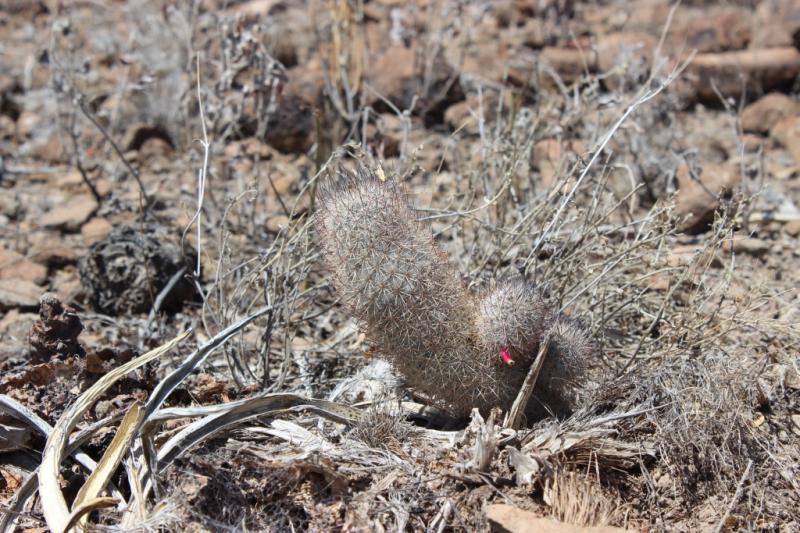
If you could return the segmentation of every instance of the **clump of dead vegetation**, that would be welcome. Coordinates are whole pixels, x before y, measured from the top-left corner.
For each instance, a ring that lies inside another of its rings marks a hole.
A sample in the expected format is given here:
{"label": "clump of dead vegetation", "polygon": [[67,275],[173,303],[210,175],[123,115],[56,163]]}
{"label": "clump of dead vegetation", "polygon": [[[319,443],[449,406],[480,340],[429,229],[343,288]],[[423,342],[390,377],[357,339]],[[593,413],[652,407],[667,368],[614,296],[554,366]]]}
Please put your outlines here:
{"label": "clump of dead vegetation", "polygon": [[[52,426],[5,395],[1,407],[36,430],[46,442],[40,467],[25,479],[4,508],[2,527],[38,522],[60,531],[79,524],[122,529],[183,529],[187,522],[211,529],[324,529],[347,526],[404,529],[486,528],[484,505],[493,498],[580,525],[606,524],[663,530],[704,528],[774,530],[798,525],[800,459],[787,421],[800,404],[797,353],[800,337],[796,326],[771,313],[783,288],[778,280],[750,276],[749,257],[731,251],[750,220],[752,197],[745,195],[722,199],[708,230],[694,237],[681,233],[667,174],[646,170],[677,157],[670,142],[656,143],[645,158],[631,131],[673,111],[662,92],[681,71],[666,71],[656,57],[646,83],[624,83],[611,90],[587,73],[569,85],[556,78],[557,91],[542,93],[537,107],[504,88],[495,88],[491,119],[477,111],[478,133],[456,131],[442,140],[438,172],[421,169],[420,147],[408,138],[412,115],[389,101],[406,129],[396,159],[383,162],[363,132],[370,123],[370,87],[361,83],[360,61],[369,53],[341,35],[358,36],[357,12],[343,8],[323,11],[315,22],[316,39],[344,62],[326,65],[325,116],[335,127],[316,126],[312,159],[292,161],[305,170],[288,190],[277,186],[269,169],[279,167],[280,155],[262,146],[249,150],[239,138],[292,120],[274,88],[280,82],[281,64],[225,16],[183,17],[187,39],[201,43],[214,70],[204,69],[197,91],[183,91],[179,106],[170,90],[146,109],[160,125],[167,110],[182,109],[180,121],[193,136],[205,130],[212,143],[188,154],[180,163],[200,171],[199,190],[179,194],[192,225],[172,229],[197,249],[197,264],[186,270],[201,303],[195,316],[178,322],[158,314],[130,321],[130,329],[161,344],[115,369],[84,390]],[[530,424],[516,416],[473,415],[468,427],[435,409],[384,370],[364,373],[371,346],[341,308],[320,261],[312,221],[318,180],[332,164],[357,162],[397,173],[406,188],[431,200],[419,211],[472,288],[486,288],[497,278],[521,276],[538,285],[549,305],[586,323],[599,347],[579,409],[565,421],[549,418]],[[116,381],[159,359],[165,362],[156,384],[142,403],[93,421],[86,413]],[[535,143],[552,135],[559,124],[587,146],[544,187],[528,156]],[[190,374],[202,366],[233,384],[240,399],[205,406],[175,399]],[[97,461],[80,448],[106,428],[117,430]],[[83,469],[66,492],[60,479],[72,459]],[[197,65],[175,50],[169,73],[180,63],[194,80]],[[239,142],[235,157],[216,163],[226,141]],[[440,94],[430,90],[422,113],[435,112]],[[208,198],[201,191],[223,175],[229,179]],[[428,36],[430,55],[449,29]],[[637,167],[633,181],[620,186],[619,175]],[[153,54],[151,32],[145,32],[142,53]],[[160,83],[186,88],[168,75]],[[278,212],[283,218],[277,227],[269,223]]]}

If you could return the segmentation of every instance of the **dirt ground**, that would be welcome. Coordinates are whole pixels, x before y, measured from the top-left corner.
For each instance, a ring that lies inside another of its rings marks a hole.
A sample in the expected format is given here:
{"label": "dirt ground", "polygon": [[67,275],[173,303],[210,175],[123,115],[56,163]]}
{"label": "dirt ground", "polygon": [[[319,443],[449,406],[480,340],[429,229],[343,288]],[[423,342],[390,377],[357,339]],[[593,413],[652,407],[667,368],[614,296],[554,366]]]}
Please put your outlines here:
{"label": "dirt ground", "polygon": [[[5,0],[0,7],[0,530],[46,531],[87,520],[89,529],[177,531],[618,531],[799,531],[800,524],[800,4],[791,0],[688,1],[446,0],[199,0],[173,3],[156,0]],[[581,392],[581,407],[570,416],[511,423],[497,411],[456,420],[395,373],[340,304],[322,262],[313,220],[317,184],[339,165],[351,168],[358,162],[399,181],[470,290],[483,290],[499,279],[521,276],[537,285],[550,305],[583,322],[598,347]]]}

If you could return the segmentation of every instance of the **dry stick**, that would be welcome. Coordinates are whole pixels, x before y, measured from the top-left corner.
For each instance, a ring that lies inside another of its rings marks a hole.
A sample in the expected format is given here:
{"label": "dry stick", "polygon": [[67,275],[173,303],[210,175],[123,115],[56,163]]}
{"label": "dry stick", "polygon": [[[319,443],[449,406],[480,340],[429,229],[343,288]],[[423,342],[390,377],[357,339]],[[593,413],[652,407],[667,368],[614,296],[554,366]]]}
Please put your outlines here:
{"label": "dry stick", "polygon": [[144,206],[149,207],[151,203],[146,191],[143,183],[138,172],[125,157],[121,150],[102,125],[97,120],[94,116],[85,106],[83,95],[77,95],[75,100],[79,108],[83,114],[100,132],[106,140],[110,144],[117,155],[134,178],[140,190],[140,197],[143,201]]}
{"label": "dry stick", "polygon": [[731,513],[741,497],[744,489],[744,484],[748,477],[754,460],[749,460],[744,473],[738,484],[737,489],[724,514],[721,518],[715,530],[718,533],[722,532]]}
{"label": "dry stick", "polygon": [[160,310],[166,298],[185,273],[188,267],[184,266],[176,272],[170,279],[163,289],[158,294],[151,310],[144,328],[145,332],[149,331],[150,326],[156,315]]}
{"label": "dry stick", "polygon": [[531,366],[527,375],[513,404],[507,416],[503,426],[513,429],[518,429],[524,412],[537,381],[551,342],[551,337],[548,332],[541,344],[536,358]]}
{"label": "dry stick", "polygon": [[80,153],[80,149],[78,143],[78,136],[75,130],[76,126],[75,122],[75,114],[73,110],[71,117],[69,128],[69,135],[72,141],[73,147],[73,155],[74,163],[81,176],[81,177],[85,184],[90,190],[98,205],[101,205],[102,199],[98,191],[89,178],[81,160]]}
{"label": "dry stick", "polygon": [[203,165],[198,174],[198,204],[196,216],[197,224],[197,244],[198,248],[197,265],[195,273],[195,277],[199,278],[201,270],[201,217],[209,158],[210,144],[208,140],[207,131],[200,91],[200,64],[198,55],[196,59],[197,87],[197,98],[203,134],[203,139],[201,143],[204,148],[204,154]]}
{"label": "dry stick", "polygon": [[[192,218],[184,229],[181,238],[181,248],[183,249],[186,236],[193,223],[197,223],[197,261],[194,273],[195,282],[200,278],[202,245],[201,221],[208,163],[209,159],[210,145],[208,138],[200,91],[199,55],[198,54],[196,69],[197,98],[203,135],[203,139],[199,141],[204,149],[204,157],[202,167],[198,170],[197,185],[197,208]],[[194,283],[205,303],[206,299],[198,282]]]}

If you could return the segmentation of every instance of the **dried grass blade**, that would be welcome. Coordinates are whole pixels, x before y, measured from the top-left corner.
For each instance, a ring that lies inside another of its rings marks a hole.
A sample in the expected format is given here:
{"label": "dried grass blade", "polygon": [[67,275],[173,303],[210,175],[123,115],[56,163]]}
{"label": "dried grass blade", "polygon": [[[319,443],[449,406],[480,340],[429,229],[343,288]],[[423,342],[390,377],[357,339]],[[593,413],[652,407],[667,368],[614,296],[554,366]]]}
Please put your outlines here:
{"label": "dried grass blade", "polygon": [[[194,445],[228,427],[258,416],[272,415],[289,410],[307,410],[336,422],[350,424],[357,422],[363,414],[360,410],[346,405],[324,400],[312,399],[289,393],[275,393],[252,398],[246,402],[231,402],[231,407],[226,411],[211,415],[191,423],[167,441],[158,452],[156,472],[161,472],[173,461]],[[143,493],[147,496],[153,484],[148,482]]]}
{"label": "dried grass blade", "polygon": [[139,367],[165,354],[189,335],[188,330],[161,346],[109,372],[80,396],[62,415],[54,427],[47,441],[39,473],[39,489],[43,510],[48,527],[56,533],[64,532],[70,520],[70,513],[59,485],[59,470],[68,436],[81,417],[108,388],[125,375]]}
{"label": "dried grass blade", "polygon": [[159,408],[178,385],[205,360],[210,353],[225,342],[232,336],[257,318],[266,314],[272,310],[272,306],[267,306],[225,328],[206,343],[191,354],[180,366],[159,382],[152,394],[145,407],[144,422],[148,421],[155,411]]}
{"label": "dried grass blade", "polygon": [[[31,427],[35,429],[45,437],[49,437],[53,429],[47,422],[31,411],[26,407],[4,394],[0,394],[0,410],[28,423]],[[91,472],[96,468],[96,464],[93,459],[81,451],[77,451],[73,457],[76,462]]]}
{"label": "dried grass blade", "polygon": [[145,499],[137,462],[132,456],[126,462],[127,474],[131,492],[129,500],[129,504],[123,512],[123,516],[119,523],[122,529],[132,528],[136,525],[144,521],[147,515],[147,511],[145,505]]}
{"label": "dried grass blade", "polygon": [[66,532],[75,527],[91,512],[98,509],[111,507],[115,506],[118,502],[115,498],[107,497],[99,497],[90,500],[75,509],[68,522],[64,530]]}
{"label": "dried grass blade", "polygon": [[[14,530],[16,519],[24,509],[29,498],[35,494],[38,486],[38,469],[28,474],[13,496],[7,503],[7,508],[0,518],[0,531],[5,532]],[[115,421],[116,417],[107,417],[84,429],[70,441],[66,448],[66,454],[90,472],[95,470],[96,462],[78,448],[100,429]],[[27,408],[6,395],[0,393],[0,410],[28,423],[48,439],[53,427]],[[123,502],[124,498],[118,489],[112,483],[111,487],[112,496]]]}
{"label": "dried grass blade", "polygon": [[4,509],[0,519],[0,530],[4,533],[10,533],[16,530],[15,527],[16,519],[24,510],[27,500],[35,493],[37,484],[37,470],[29,473],[25,478],[10,500],[4,504]]}
{"label": "dried grass blade", "polygon": [[[135,431],[144,414],[141,404],[135,403],[124,417],[111,443],[104,453],[96,468],[89,477],[79,491],[73,504],[73,516],[88,502],[95,499],[108,483],[111,477],[121,461],[123,456],[129,449],[134,437]],[[87,517],[85,515],[79,522],[82,526],[86,524]]]}

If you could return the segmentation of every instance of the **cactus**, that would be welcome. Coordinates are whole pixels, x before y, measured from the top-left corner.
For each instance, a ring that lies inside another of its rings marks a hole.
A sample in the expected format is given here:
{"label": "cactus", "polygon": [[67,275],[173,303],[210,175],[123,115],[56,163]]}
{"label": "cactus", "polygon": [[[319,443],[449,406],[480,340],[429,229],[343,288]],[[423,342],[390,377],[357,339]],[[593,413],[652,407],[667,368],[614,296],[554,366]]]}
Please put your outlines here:
{"label": "cactus", "polygon": [[444,252],[436,245],[431,230],[422,222],[395,181],[382,181],[362,165],[354,172],[340,170],[320,184],[317,195],[319,208],[316,225],[323,256],[336,289],[349,312],[363,323],[368,339],[413,388],[429,396],[457,416],[465,416],[475,407],[485,413],[493,407],[507,408],[512,404],[545,335],[551,335],[551,344],[530,403],[531,412],[540,415],[545,410],[563,415],[571,410],[593,346],[582,328],[574,321],[551,311],[535,288],[522,280],[502,280],[484,294],[473,294],[465,288]]}

